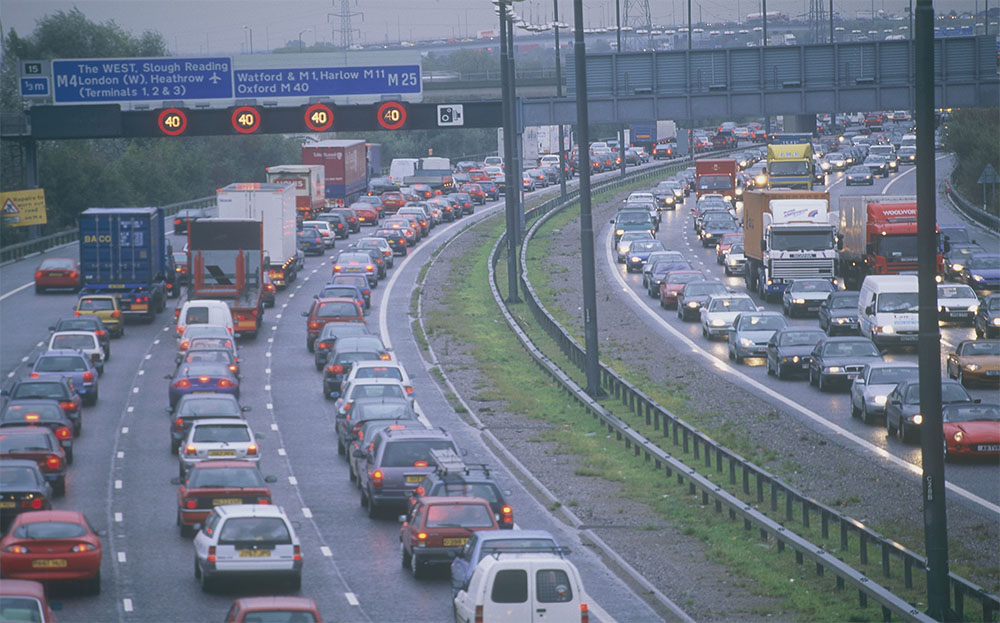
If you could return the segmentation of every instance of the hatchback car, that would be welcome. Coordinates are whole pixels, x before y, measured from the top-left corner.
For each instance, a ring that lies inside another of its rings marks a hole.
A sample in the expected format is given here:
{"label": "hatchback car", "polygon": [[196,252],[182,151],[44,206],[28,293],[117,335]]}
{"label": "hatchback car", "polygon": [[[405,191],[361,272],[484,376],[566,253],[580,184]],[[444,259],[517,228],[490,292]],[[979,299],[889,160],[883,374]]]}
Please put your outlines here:
{"label": "hatchback car", "polygon": [[34,512],[21,514],[15,519],[8,532],[0,542],[0,562],[5,580],[20,579],[48,582],[54,581],[79,583],[87,594],[99,594],[101,589],[101,574],[102,544],[99,536],[82,513],[68,510],[41,510]]}
{"label": "hatchback car", "polygon": [[323,255],[327,247],[319,230],[312,227],[305,227],[297,232],[297,248],[307,255]]}
{"label": "hatchback car", "polygon": [[710,339],[727,336],[737,315],[744,312],[758,311],[757,306],[749,296],[741,294],[737,295],[713,295],[700,309],[700,319],[703,337]]}
{"label": "hatchback car", "polygon": [[861,372],[866,364],[883,361],[882,354],[876,345],[869,338],[858,336],[854,337],[827,337],[818,342],[810,353],[809,372],[809,383],[817,386],[822,393],[836,386],[846,388]]}
{"label": "hatchback car", "polygon": [[193,525],[205,522],[213,507],[222,505],[245,504],[271,504],[272,496],[269,484],[277,481],[274,476],[262,477],[256,463],[242,460],[213,460],[195,463],[184,479],[178,478],[172,482],[178,484],[177,499],[177,522],[182,536],[193,536]]}
{"label": "hatchback car", "polygon": [[[920,406],[919,378],[900,382],[888,395],[885,411],[885,424],[889,438],[897,436],[905,443],[914,443],[918,441],[923,419]],[[942,409],[953,404],[971,404],[975,402],[964,387],[955,381],[949,380],[942,380],[941,385]]]}
{"label": "hatchback car", "polygon": [[758,311],[741,313],[734,319],[733,328],[728,335],[728,357],[740,364],[746,357],[760,357],[765,355],[768,343],[775,332],[787,327],[787,321],[784,316],[775,312]]}
{"label": "hatchback car", "polygon": [[39,264],[34,274],[35,293],[42,293],[51,288],[77,290],[81,288],[81,274],[77,260],[70,258],[47,258]]}
{"label": "hatchback car", "polygon": [[28,459],[14,459],[6,458],[0,461],[0,529],[5,530],[12,519],[21,513],[50,509],[53,495],[52,488],[42,473],[36,461]]}
{"label": "hatchback car", "polygon": [[426,566],[434,564],[449,564],[458,554],[473,532],[481,530],[495,530],[499,527],[489,506],[484,499],[473,497],[423,497],[416,504],[408,516],[403,518],[400,534],[402,567],[409,569],[416,579],[424,575]]}
{"label": "hatchback car", "polygon": [[163,377],[171,381],[168,387],[168,394],[169,404],[171,408],[175,407],[182,396],[193,394],[218,393],[231,395],[238,399],[240,391],[240,383],[238,378],[227,363],[209,362],[182,363],[177,368],[173,375]]}
{"label": "hatchback car", "polygon": [[978,311],[980,302],[979,298],[970,286],[961,284],[937,284],[938,320],[947,323],[957,323],[972,326],[974,322],[975,316]]}
{"label": "hatchback car", "polygon": [[354,247],[361,251],[376,250],[381,254],[386,264],[387,268],[392,268],[394,265],[394,259],[395,255],[393,250],[387,239],[383,237],[372,236],[358,239],[354,244]]}
{"label": "hatchback car", "polygon": [[860,374],[854,379],[850,389],[851,411],[852,417],[860,417],[864,424],[871,424],[880,419],[884,419],[887,397],[900,382],[918,379],[918,367],[915,363],[905,362],[888,362],[884,361],[866,364]]}
{"label": "hatchback car", "polygon": [[170,424],[171,452],[176,454],[180,446],[187,437],[192,423],[200,419],[223,418],[240,420],[244,418],[244,413],[251,410],[251,406],[241,406],[234,396],[227,394],[209,393],[205,394],[191,394],[181,397],[175,408],[166,410],[170,417]]}
{"label": "hatchback car", "polygon": [[775,332],[768,342],[765,354],[767,373],[777,375],[781,380],[793,376],[804,376],[808,374],[809,364],[811,360],[811,352],[816,345],[826,334],[816,329],[789,327]]}
{"label": "hatchback car", "polygon": [[392,358],[387,352],[371,344],[362,343],[338,348],[336,353],[329,356],[323,371],[323,378],[322,389],[324,396],[328,399],[335,399],[341,396],[344,378],[349,374],[354,364],[361,361],[384,361]]}
{"label": "hatchback car", "polygon": [[786,287],[782,296],[782,309],[784,314],[790,318],[798,314],[817,313],[823,302],[837,289],[826,279],[793,279]]}
{"label": "hatchback car", "polygon": [[109,295],[84,295],[78,299],[74,315],[93,315],[98,317],[109,331],[111,336],[119,338],[124,336],[124,324],[117,296]]}
{"label": "hatchback car", "polygon": [[365,323],[363,308],[354,299],[342,298],[327,298],[325,299],[314,299],[309,312],[302,312],[303,316],[307,318],[307,330],[306,345],[309,352],[314,352],[314,345],[324,326],[329,323]]}
{"label": "hatchback car", "polygon": [[497,522],[501,529],[514,529],[514,510],[507,499],[511,492],[502,489],[496,481],[489,466],[485,464],[466,463],[460,457],[449,450],[431,452],[432,460],[435,466],[434,472],[428,474],[416,489],[410,500],[410,509],[414,508],[423,497],[462,496],[481,498],[489,504]]}
{"label": "hatchback car", "polygon": [[77,436],[82,429],[81,398],[76,392],[71,380],[65,377],[50,378],[22,379],[18,380],[10,389],[0,391],[0,396],[8,397],[12,401],[34,399],[52,399],[58,401],[59,406],[73,423],[75,432]]}
{"label": "hatchback car", "polygon": [[335,247],[336,239],[336,234],[334,228],[329,221],[323,220],[309,220],[302,223],[303,229],[310,228],[314,228],[318,230],[323,240],[324,245],[327,249]]}
{"label": "hatchback car", "polygon": [[833,291],[827,297],[819,306],[817,314],[819,326],[829,335],[833,336],[839,333],[857,334],[859,325],[858,318],[858,307],[859,291]]}
{"label": "hatchback car", "polygon": [[67,468],[67,458],[64,450],[53,432],[47,428],[28,426],[21,427],[6,427],[0,438],[0,459],[24,459],[34,461],[38,466],[44,479],[49,483],[56,494],[64,494],[66,489],[65,479]]}
{"label": "hatchback car", "polygon": [[13,400],[6,404],[0,416],[0,428],[31,426],[47,428],[51,430],[60,443],[66,455],[67,464],[73,464],[73,447],[76,434],[74,424],[63,411],[56,400],[48,399]]}
{"label": "hatchback car", "polygon": [[98,336],[92,332],[86,331],[59,331],[52,334],[49,339],[47,350],[77,350],[89,357],[99,374],[104,374],[105,355]]}
{"label": "hatchback car", "polygon": [[109,332],[99,317],[92,315],[82,315],[80,316],[69,316],[60,318],[54,325],[48,327],[50,331],[54,332],[65,331],[86,331],[94,333],[98,338],[104,352],[104,361],[106,362],[110,360],[111,353]]}
{"label": "hatchback car", "polygon": [[322,617],[314,600],[309,598],[285,596],[266,596],[262,597],[245,597],[236,599],[226,616],[225,623],[261,623],[265,621],[276,621],[291,623],[322,623]]}
{"label": "hatchback car", "polygon": [[250,426],[246,421],[229,418],[204,418],[193,422],[179,454],[179,476],[183,479],[193,466],[199,462],[220,459],[239,459],[257,463],[260,459],[260,452],[256,437]]}
{"label": "hatchback car", "polygon": [[178,235],[187,233],[191,223],[197,220],[208,216],[207,212],[203,209],[197,208],[181,209],[175,214],[172,221],[174,234]]}
{"label": "hatchback car", "polygon": [[194,540],[194,574],[204,592],[213,590],[218,580],[228,577],[243,578],[250,576],[277,576],[287,579],[293,591],[300,589],[303,560],[301,545],[292,523],[282,508],[274,505],[255,504],[251,505],[217,505],[198,530]]}
{"label": "hatchback car", "polygon": [[88,356],[77,350],[50,350],[40,355],[35,361],[28,378],[37,379],[43,379],[55,377],[65,377],[70,380],[75,391],[82,399],[84,405],[92,406],[97,403],[99,396],[99,389],[98,372]]}

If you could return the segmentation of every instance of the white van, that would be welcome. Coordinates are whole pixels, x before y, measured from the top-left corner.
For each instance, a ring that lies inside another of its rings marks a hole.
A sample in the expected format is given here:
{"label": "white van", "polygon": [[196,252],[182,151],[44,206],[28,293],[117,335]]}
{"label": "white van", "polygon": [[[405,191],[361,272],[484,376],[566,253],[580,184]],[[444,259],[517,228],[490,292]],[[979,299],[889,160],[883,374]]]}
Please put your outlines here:
{"label": "white van", "polygon": [[179,339],[183,335],[188,325],[195,324],[207,324],[225,327],[232,336],[234,329],[231,311],[225,302],[218,300],[193,300],[185,302],[180,311],[177,321],[177,335]]}
{"label": "white van", "polygon": [[470,580],[468,589],[459,592],[454,601],[456,623],[471,623],[478,621],[521,623],[565,622],[577,621],[585,623],[589,620],[589,610],[579,572],[569,560],[555,556],[535,554],[510,554],[496,553],[484,557],[478,564]]}
{"label": "white van", "polygon": [[892,346],[916,346],[918,339],[918,279],[916,275],[868,275],[864,280],[861,287],[858,305],[859,325],[860,334],[871,338],[874,343],[881,348]]}
{"label": "white van", "polygon": [[404,178],[409,177],[414,175],[420,160],[415,158],[395,158],[390,162],[389,177],[390,181],[398,186],[403,185]]}

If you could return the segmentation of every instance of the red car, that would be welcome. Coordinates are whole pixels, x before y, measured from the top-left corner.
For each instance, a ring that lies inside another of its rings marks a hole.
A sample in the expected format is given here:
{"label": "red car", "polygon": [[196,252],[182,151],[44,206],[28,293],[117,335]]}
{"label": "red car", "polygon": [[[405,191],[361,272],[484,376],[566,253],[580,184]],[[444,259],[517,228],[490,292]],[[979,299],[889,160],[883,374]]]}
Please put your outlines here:
{"label": "red car", "polygon": [[491,177],[484,171],[480,169],[472,169],[468,171],[469,178],[472,182],[485,181],[491,181]]}
{"label": "red car", "polygon": [[1000,457],[1000,404],[958,403],[944,406],[942,413],[945,444],[945,460],[976,457],[995,458]]}
{"label": "red car", "polygon": [[498,530],[499,526],[492,510],[485,499],[474,497],[424,497],[416,504],[402,525],[400,534],[402,558],[402,567],[410,569],[415,578],[423,577],[426,566],[432,564],[449,564],[462,549],[472,532],[482,530]]}
{"label": "red car", "polygon": [[375,206],[367,203],[356,203],[351,205],[361,225],[366,226],[373,226],[377,225],[378,219],[378,212]]}
{"label": "red car", "polygon": [[721,265],[723,263],[725,255],[734,243],[742,243],[744,236],[742,233],[727,233],[722,235],[720,241],[716,247],[717,263]]}
{"label": "red car", "polygon": [[406,202],[402,194],[402,193],[394,191],[388,191],[381,194],[381,197],[383,206],[387,212],[392,212],[405,205]]}
{"label": "red car", "polygon": [[315,299],[309,312],[302,312],[307,318],[307,349],[311,354],[314,349],[314,343],[325,325],[330,322],[355,322],[364,323],[365,319],[363,309],[353,298],[329,298]]}
{"label": "red car", "polygon": [[43,585],[37,581],[6,579],[0,585],[0,598],[5,604],[9,602],[17,605],[18,609],[24,613],[24,620],[42,623],[53,623],[55,619],[53,610],[49,605],[45,596],[45,590]]}
{"label": "red car", "polygon": [[272,496],[268,484],[277,480],[272,476],[265,478],[261,475],[256,464],[248,461],[232,460],[213,460],[194,463],[185,480],[175,479],[179,486],[177,493],[178,512],[177,521],[182,536],[193,536],[193,524],[204,522],[215,506],[230,504],[271,504]]}
{"label": "red car", "polygon": [[248,623],[260,621],[292,621],[304,623],[322,623],[322,618],[313,599],[298,597],[272,596],[263,597],[248,597],[235,600],[226,616],[225,623]]}
{"label": "red car", "polygon": [[678,296],[688,282],[701,280],[705,279],[705,275],[701,271],[693,270],[679,270],[668,272],[664,278],[663,283],[660,284],[660,305],[664,308],[676,308]]}
{"label": "red car", "polygon": [[67,464],[67,457],[61,444],[52,431],[46,428],[25,426],[5,428],[0,436],[0,458],[25,459],[35,461],[46,481],[50,483],[55,493],[64,495]]}
{"label": "red car", "polygon": [[467,194],[475,201],[482,205],[487,201],[486,194],[482,187],[477,183],[469,183],[461,185],[460,192]]}
{"label": "red car", "polygon": [[53,510],[43,510],[18,515],[5,537],[0,542],[0,563],[6,583],[8,578],[43,581],[73,581],[82,582],[87,592],[98,595],[101,588],[100,568],[102,555],[102,546],[99,536],[91,527],[83,514],[75,511]]}
{"label": "red car", "polygon": [[50,288],[65,288],[79,290],[81,286],[81,275],[77,261],[71,258],[47,258],[41,262],[34,274],[34,280],[36,293],[41,293]]}

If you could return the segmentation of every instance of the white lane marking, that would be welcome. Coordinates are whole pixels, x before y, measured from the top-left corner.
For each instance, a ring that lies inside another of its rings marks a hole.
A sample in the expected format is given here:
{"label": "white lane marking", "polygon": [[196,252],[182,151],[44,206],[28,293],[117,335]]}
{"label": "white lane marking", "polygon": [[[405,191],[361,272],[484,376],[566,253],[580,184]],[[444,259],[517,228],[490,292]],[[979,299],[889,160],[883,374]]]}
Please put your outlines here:
{"label": "white lane marking", "polygon": [[36,347],[40,347],[43,346],[44,342],[41,341],[36,344]]}
{"label": "white lane marking", "polygon": [[302,509],[302,513],[305,518],[312,518],[313,515],[311,511],[312,510],[307,507],[303,507]]}
{"label": "white lane marking", "polygon": [[157,339],[153,341],[154,345],[159,344],[161,340]]}
{"label": "white lane marking", "polygon": [[271,370],[270,368],[266,368],[265,371],[266,374],[271,374]]}
{"label": "white lane marking", "polygon": [[128,434],[129,432],[129,428],[127,427],[122,427],[121,431],[123,435],[124,434]]}
{"label": "white lane marking", "polygon": [[289,294],[289,298],[293,298],[295,297],[295,293],[294,292]]}
{"label": "white lane marking", "polygon": [[114,483],[114,488],[117,489],[122,489],[123,485],[122,480],[115,480]]}
{"label": "white lane marking", "polygon": [[295,476],[288,476],[288,481],[290,485],[297,486],[298,482]]}
{"label": "white lane marking", "polygon": [[268,403],[267,402],[266,407],[269,410],[273,410],[273,408],[274,408],[272,403]]}
{"label": "white lane marking", "polygon": [[271,386],[269,385],[265,385],[264,388],[265,391],[271,391]]}
{"label": "white lane marking", "polygon": [[285,303],[282,305],[282,309],[287,308],[289,304]]}
{"label": "white lane marking", "polygon": [[296,290],[298,290],[302,288],[302,285],[301,284],[296,287]]}
{"label": "white lane marking", "polygon": [[145,371],[140,369],[139,371],[138,369],[138,375],[142,376],[143,374],[144,376]]}
{"label": "white lane marking", "polygon": [[165,326],[163,329],[163,332],[165,332],[169,331],[170,327],[169,326]]}
{"label": "white lane marking", "polygon": [[268,338],[267,342],[269,343],[269,344],[274,342],[274,338]]}
{"label": "white lane marking", "polygon": [[[307,276],[304,278],[304,282],[306,282],[310,280],[310,278],[311,277]],[[313,272],[315,272],[314,270]],[[301,287],[300,285],[299,287]]]}
{"label": "white lane marking", "polygon": [[277,313],[279,314],[276,314],[276,319],[280,319],[282,318],[282,314],[281,313]]}
{"label": "white lane marking", "polygon": [[10,378],[14,377],[15,373],[16,372],[12,371],[8,373],[7,377]]}
{"label": "white lane marking", "polygon": [[126,413],[130,413],[134,412],[134,406],[129,406],[126,411],[128,412]]}
{"label": "white lane marking", "polygon": [[116,456],[117,456],[118,459],[120,459],[124,458],[124,451],[118,451]]}
{"label": "white lane marking", "polygon": [[133,612],[133,604],[132,599],[128,598],[123,598],[123,608],[125,612]]}
{"label": "white lane marking", "polygon": [[127,561],[126,552],[122,551],[118,552],[117,553],[117,558],[119,563],[126,563]]}
{"label": "white lane marking", "polygon": [[[917,170],[915,166],[909,168],[901,173],[897,173],[895,177],[885,185],[880,194],[886,195],[891,186],[908,174],[913,173]],[[950,157],[946,155],[940,155],[935,158],[935,163],[936,161]]]}
{"label": "white lane marking", "polygon": [[274,431],[278,431],[278,426],[276,423],[272,423],[270,426],[271,430]]}
{"label": "white lane marking", "polygon": [[359,602],[357,598],[353,592],[346,592],[345,596],[350,606],[358,606],[360,602]]}
{"label": "white lane marking", "polygon": [[151,359],[152,357],[152,355],[150,354],[146,354],[144,358],[147,360]]}
{"label": "white lane marking", "polygon": [[[731,375],[761,392],[795,410],[811,420],[845,439],[909,472],[918,476],[922,476],[922,468],[901,458],[882,448],[877,446],[845,429],[765,385],[755,380],[729,365],[724,365],[718,369],[725,374]],[[703,357],[718,368],[719,360],[709,351],[703,349],[696,343],[674,327],[663,317],[646,304],[633,290],[629,289],[626,293],[636,303],[636,307],[644,312],[677,338],[682,343],[691,348],[692,352]],[[946,482],[946,487],[951,491],[995,513],[1000,514],[1000,505],[994,504],[950,482]],[[627,285],[610,255],[604,254],[610,272],[622,287]]]}
{"label": "white lane marking", "polygon": [[616,620],[612,616],[596,603],[596,601],[588,595],[589,610],[595,614],[602,623],[616,623]]}
{"label": "white lane marking", "polygon": [[266,357],[270,358],[272,355],[272,353],[270,352],[266,352],[265,355]]}
{"label": "white lane marking", "polygon": [[114,515],[114,521],[119,523],[123,521],[123,514],[120,512],[115,512]]}
{"label": "white lane marking", "polygon": [[0,302],[7,298],[17,293],[34,285],[34,282],[29,282],[20,286],[1,296],[0,297]]}
{"label": "white lane marking", "polygon": [[284,448],[278,448],[277,451],[278,455],[281,456],[286,456],[286,452]]}
{"label": "white lane marking", "polygon": [[311,273],[312,274],[314,274],[318,272],[318,267],[317,269],[313,269]]}
{"label": "white lane marking", "polygon": [[29,359],[28,355],[21,358],[22,363],[23,362],[27,362]]}
{"label": "white lane marking", "polygon": [[332,552],[328,546],[321,546],[320,549],[322,554],[326,557],[332,557]]}
{"label": "white lane marking", "polygon": [[132,389],[132,393],[135,394],[139,393],[139,387],[135,387]]}

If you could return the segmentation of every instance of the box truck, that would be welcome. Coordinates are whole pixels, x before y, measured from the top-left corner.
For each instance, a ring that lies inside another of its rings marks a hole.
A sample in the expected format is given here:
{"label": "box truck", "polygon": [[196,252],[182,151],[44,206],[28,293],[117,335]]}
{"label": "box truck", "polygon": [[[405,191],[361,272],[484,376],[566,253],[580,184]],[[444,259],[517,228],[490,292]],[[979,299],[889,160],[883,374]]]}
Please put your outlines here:
{"label": "box truck", "polygon": [[298,271],[304,263],[304,256],[297,248],[296,215],[296,188],[293,184],[243,183],[235,183],[218,190],[217,197],[219,218],[260,220],[263,227],[263,250],[270,280],[278,288],[283,288],[296,279]]}

